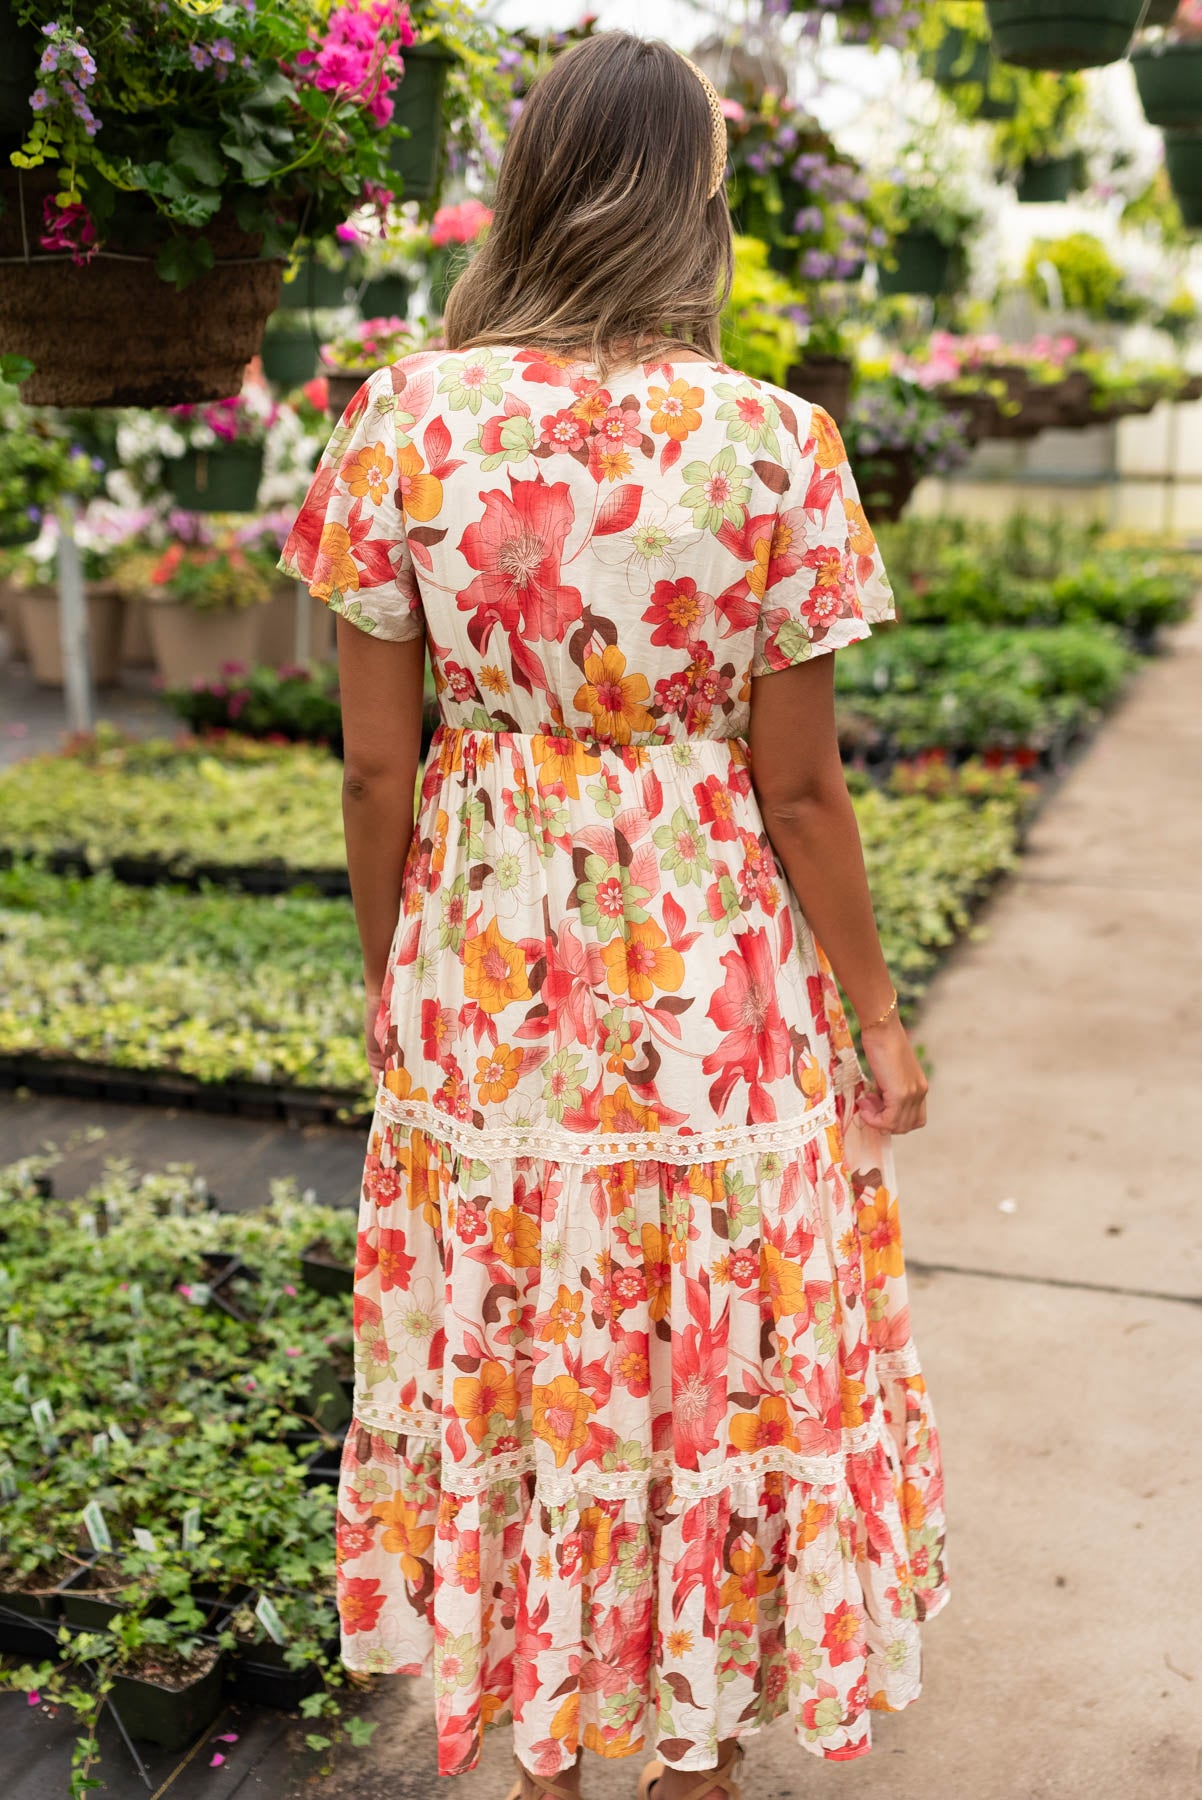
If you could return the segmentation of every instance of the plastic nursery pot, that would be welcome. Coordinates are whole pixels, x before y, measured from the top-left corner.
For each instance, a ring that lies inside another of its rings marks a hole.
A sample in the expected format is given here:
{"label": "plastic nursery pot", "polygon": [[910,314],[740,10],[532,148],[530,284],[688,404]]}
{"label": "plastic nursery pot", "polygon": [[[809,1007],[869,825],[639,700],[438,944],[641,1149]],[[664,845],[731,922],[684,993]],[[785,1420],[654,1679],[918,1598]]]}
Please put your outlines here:
{"label": "plastic nursery pot", "polygon": [[317,369],[319,346],[314,332],[306,324],[267,332],[260,352],[264,374],[269,381],[285,392],[299,387],[312,378]]}
{"label": "plastic nursery pot", "polygon": [[318,1365],[310,1377],[308,1390],[298,1405],[305,1414],[315,1419],[324,1430],[335,1433],[350,1420],[352,1409],[350,1400],[343,1385],[342,1379],[332,1361],[327,1360]]}
{"label": "plastic nursery pot", "polygon": [[211,449],[186,451],[184,456],[165,464],[165,478],[176,504],[182,509],[193,512],[254,512],[258,488],[262,477],[264,455],[262,446],[231,444]]}
{"label": "plastic nursery pot", "polygon": [[437,190],[441,168],[443,136],[443,100],[449,68],[456,59],[452,51],[434,39],[405,50],[405,72],[397,103],[396,122],[408,128],[408,137],[394,137],[389,150],[389,165],[403,185],[402,199],[429,199]]}
{"label": "plastic nursery pot", "polygon": [[[115,1596],[126,1583],[122,1582],[119,1571],[94,1556],[65,1579],[60,1586],[62,1615],[69,1623],[92,1629],[105,1629],[112,1618],[127,1609]],[[166,1611],[166,1600],[159,1598],[146,1609],[147,1617]]]}
{"label": "plastic nursery pot", "polygon": [[157,669],[166,687],[190,687],[194,679],[214,682],[220,679],[222,664],[233,660],[248,666],[253,659],[258,627],[255,607],[200,611],[182,602],[156,601],[148,607],[147,618]]}
{"label": "plastic nursery pot", "polygon": [[838,426],[842,426],[849,406],[852,380],[852,365],[850,360],[831,356],[815,356],[792,366],[788,371],[785,386],[789,392],[825,410]]}
{"label": "plastic nursery pot", "polygon": [[936,296],[946,292],[951,279],[953,251],[932,232],[923,230],[901,232],[892,247],[896,267],[878,266],[879,291],[883,294],[919,293]]}
{"label": "plastic nursery pot", "polygon": [[1202,133],[1169,128],[1164,134],[1165,158],[1169,179],[1185,225],[1191,229],[1202,227]]}
{"label": "plastic nursery pot", "polygon": [[221,1708],[224,1658],[214,1645],[203,1645],[190,1664],[178,1674],[116,1674],[110,1699],[129,1736],[177,1751],[195,1739],[213,1720]]}
{"label": "plastic nursery pot", "polygon": [[[267,1640],[242,1645],[230,1658],[231,1688],[233,1697],[244,1704],[285,1711],[294,1710],[304,1698],[317,1691],[323,1685],[323,1670],[315,1663],[306,1664],[297,1670],[285,1664],[286,1647]],[[338,1647],[337,1639],[322,1647],[330,1657],[336,1655]]]}
{"label": "plastic nursery pot", "polygon": [[317,1239],[304,1248],[301,1258],[304,1286],[327,1295],[352,1294],[354,1286],[354,1266],[340,1263],[332,1257],[323,1240]]}
{"label": "plastic nursery pot", "polygon": [[992,394],[981,391],[958,394],[949,390],[936,390],[934,396],[945,410],[960,415],[964,422],[965,435],[970,443],[975,444],[994,436],[1001,414],[997,401]]}
{"label": "plastic nursery pot", "polygon": [[1149,123],[1159,127],[1187,127],[1202,124],[1202,42],[1142,45],[1133,51],[1130,60],[1143,110]]}
{"label": "plastic nursery pot", "polygon": [[405,318],[410,294],[410,283],[404,275],[391,273],[369,279],[364,285],[359,298],[359,309],[364,318],[397,317]]}
{"label": "plastic nursery pot", "polygon": [[[23,639],[34,678],[39,686],[61,688],[64,681],[61,642],[59,598],[56,588],[25,589],[20,600]],[[93,681],[99,686],[111,686],[119,680],[124,605],[120,594],[109,584],[88,584],[85,595],[88,630],[88,660]]]}
{"label": "plastic nursery pot", "polygon": [[1001,60],[1034,69],[1065,71],[1105,65],[1125,57],[1143,10],[1143,0],[985,0],[994,52]]}
{"label": "plastic nursery pot", "polygon": [[1021,204],[1043,204],[1063,202],[1080,188],[1082,173],[1080,156],[1075,155],[1029,161],[1024,164],[1016,185],[1016,197]]}

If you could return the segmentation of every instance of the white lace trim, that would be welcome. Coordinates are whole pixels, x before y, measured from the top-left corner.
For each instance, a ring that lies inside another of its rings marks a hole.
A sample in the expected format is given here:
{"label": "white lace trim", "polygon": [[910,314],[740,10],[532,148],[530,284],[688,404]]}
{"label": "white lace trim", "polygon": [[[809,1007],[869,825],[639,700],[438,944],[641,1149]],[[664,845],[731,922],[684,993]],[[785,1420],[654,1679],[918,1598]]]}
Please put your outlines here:
{"label": "white lace trim", "polygon": [[580,1136],[542,1125],[511,1129],[467,1127],[427,1103],[399,1099],[381,1082],[377,1088],[376,1111],[392,1120],[445,1142],[464,1157],[488,1162],[523,1157],[589,1167],[631,1160],[685,1165],[764,1153],[794,1151],[837,1120],[835,1094],[807,1113],[785,1121],[730,1127],[689,1135],[660,1132],[629,1136],[594,1136],[583,1142]]}
{"label": "white lace trim", "polygon": [[[734,1456],[698,1471],[679,1469],[668,1452],[655,1453],[641,1470],[569,1472],[542,1465],[537,1448],[524,1448],[469,1467],[443,1466],[439,1479],[440,1491],[476,1497],[498,1483],[536,1474],[535,1498],[551,1507],[577,1504],[583,1496],[611,1500],[628,1500],[641,1507],[650,1483],[667,1478],[677,1499],[690,1502],[736,1487],[756,1488],[767,1474],[784,1474],[804,1484],[823,1487],[841,1484],[846,1479],[846,1457],[870,1450],[882,1439],[885,1424],[879,1405],[866,1425],[842,1432],[842,1450],[828,1455],[805,1455],[779,1447]],[[430,1412],[390,1410],[356,1396],[354,1411],[357,1422],[371,1431],[394,1432],[407,1437],[440,1438],[441,1422]]]}
{"label": "white lace trim", "polygon": [[876,1370],[880,1376],[891,1379],[912,1377],[922,1374],[916,1347],[912,1342],[900,1349],[875,1353]]}

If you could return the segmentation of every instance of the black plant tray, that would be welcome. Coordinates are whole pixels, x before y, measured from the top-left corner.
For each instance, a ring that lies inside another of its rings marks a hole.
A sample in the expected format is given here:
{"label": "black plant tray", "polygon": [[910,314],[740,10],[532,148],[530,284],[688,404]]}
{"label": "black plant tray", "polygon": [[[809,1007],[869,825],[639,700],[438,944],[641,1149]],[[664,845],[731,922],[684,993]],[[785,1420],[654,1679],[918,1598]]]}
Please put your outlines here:
{"label": "black plant tray", "polygon": [[[268,1642],[245,1646],[230,1656],[228,1680],[233,1697],[244,1704],[285,1711],[295,1710],[305,1698],[319,1690],[325,1679],[321,1667],[314,1662],[297,1669],[288,1668],[284,1662],[285,1648]],[[328,1655],[335,1656],[339,1646],[336,1638],[325,1646]]]}
{"label": "black plant tray", "polygon": [[354,1288],[354,1270],[353,1266],[328,1261],[310,1254],[313,1244],[301,1251],[302,1277],[304,1285],[315,1291],[328,1296],[351,1294]]}
{"label": "black plant tray", "polygon": [[88,877],[105,868],[126,885],[145,887],[167,885],[199,890],[204,884],[234,888],[261,895],[283,894],[301,887],[311,888],[324,897],[342,897],[350,894],[349,877],[345,869],[295,867],[281,862],[244,865],[232,863],[201,863],[181,865],[160,857],[117,856],[106,862],[93,863],[81,849],[67,847],[44,853],[31,849],[4,847],[0,849],[0,868],[10,867],[17,861],[37,861],[55,874]]}
{"label": "black plant tray", "polygon": [[168,1750],[178,1750],[193,1742],[219,1713],[223,1697],[224,1657],[219,1654],[210,1669],[198,1679],[181,1688],[170,1688],[151,1681],[123,1674],[115,1676],[110,1700],[129,1735],[134,1738],[155,1743]]}
{"label": "black plant tray", "polygon": [[297,1088],[265,1083],[230,1081],[209,1083],[167,1071],[112,1067],[69,1058],[52,1058],[23,1053],[0,1055],[0,1091],[26,1087],[32,1091],[72,1098],[157,1106],[297,1124],[349,1125],[360,1130],[371,1116],[359,1094]]}
{"label": "black plant tray", "polygon": [[0,1654],[10,1654],[31,1659],[56,1660],[60,1654],[56,1639],[61,1618],[59,1594],[55,1591],[39,1593],[0,1592]]}

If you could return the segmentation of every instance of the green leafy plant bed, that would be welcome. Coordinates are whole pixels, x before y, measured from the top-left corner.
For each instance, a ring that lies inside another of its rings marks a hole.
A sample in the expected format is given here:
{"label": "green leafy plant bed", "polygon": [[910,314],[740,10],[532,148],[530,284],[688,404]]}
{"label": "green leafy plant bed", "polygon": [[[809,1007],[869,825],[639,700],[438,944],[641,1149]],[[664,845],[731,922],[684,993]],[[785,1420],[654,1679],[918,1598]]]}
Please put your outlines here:
{"label": "green leafy plant bed", "polygon": [[[186,1165],[140,1175],[117,1161],[80,1197],[47,1204],[42,1185],[53,1155],[0,1168],[0,1324],[9,1352],[0,1364],[0,1426],[9,1488],[0,1553],[0,1609],[31,1591],[39,1611],[14,1614],[30,1635],[2,1640],[12,1655],[0,1671],[0,1687],[41,1697],[80,1718],[77,1770],[96,1762],[99,1709],[110,1703],[130,1736],[177,1749],[196,1738],[228,1694],[262,1704],[301,1705],[315,1748],[367,1740],[371,1729],[343,1717],[335,1606],[334,1489],[309,1466],[338,1452],[338,1436],[318,1431],[309,1398],[322,1369],[350,1354],[349,1305],[303,1287],[299,1260],[314,1232],[341,1243],[346,1217],[277,1182],[259,1211],[224,1215],[205,1207]],[[257,1270],[260,1304],[252,1316],[238,1318],[204,1303],[212,1267],[230,1257]],[[112,1610],[78,1624],[61,1612],[91,1600]]]}

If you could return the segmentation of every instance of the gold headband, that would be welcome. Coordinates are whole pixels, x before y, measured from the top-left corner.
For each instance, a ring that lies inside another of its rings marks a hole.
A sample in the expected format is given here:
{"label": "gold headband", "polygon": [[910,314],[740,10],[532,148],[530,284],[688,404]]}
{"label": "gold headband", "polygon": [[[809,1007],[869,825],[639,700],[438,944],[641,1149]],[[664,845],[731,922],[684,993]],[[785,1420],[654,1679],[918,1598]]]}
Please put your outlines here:
{"label": "gold headband", "polygon": [[718,92],[704,72],[688,58],[682,55],[682,60],[698,79],[705,93],[711,117],[711,146],[710,183],[707,194],[707,199],[714,197],[722,187],[724,182],[728,151],[726,122]]}

